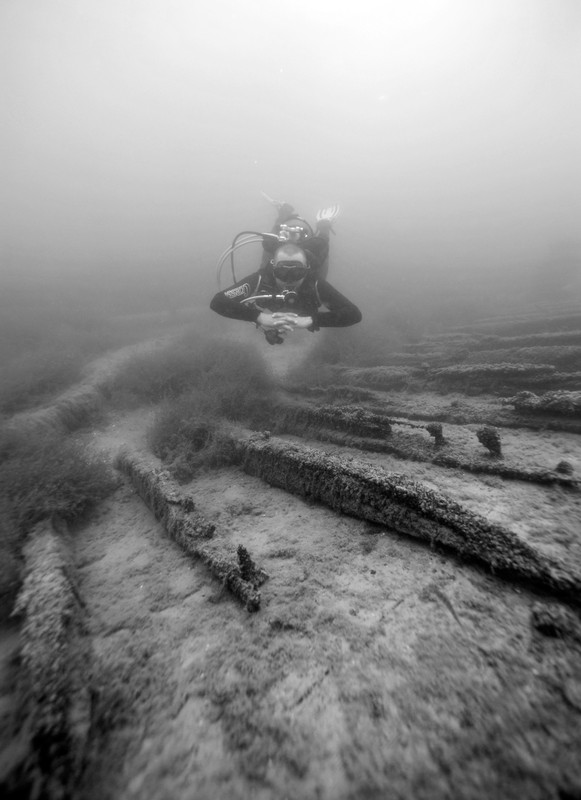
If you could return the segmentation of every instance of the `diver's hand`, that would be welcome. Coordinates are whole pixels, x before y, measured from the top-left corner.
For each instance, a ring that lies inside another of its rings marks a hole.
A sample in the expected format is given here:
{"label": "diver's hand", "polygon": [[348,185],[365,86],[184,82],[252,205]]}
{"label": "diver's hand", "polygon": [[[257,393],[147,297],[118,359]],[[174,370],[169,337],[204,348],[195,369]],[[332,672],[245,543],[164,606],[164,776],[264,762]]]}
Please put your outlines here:
{"label": "diver's hand", "polygon": [[275,317],[277,322],[283,324],[286,332],[289,332],[296,328],[302,329],[306,329],[313,325],[313,318],[310,316],[300,316],[292,312],[276,312],[271,316]]}
{"label": "diver's hand", "polygon": [[261,312],[256,320],[256,324],[260,327],[266,330],[275,330],[284,333],[291,332],[294,326],[290,322],[289,317],[297,315],[291,315],[279,312],[272,313],[266,312]]}
{"label": "diver's hand", "polygon": [[326,221],[332,224],[336,220],[340,213],[340,206],[336,204],[327,208],[318,210],[316,216],[316,220],[318,224],[322,221]]}
{"label": "diver's hand", "polygon": [[327,208],[319,210],[316,215],[317,227],[317,231],[324,234],[326,232],[333,231],[333,224],[339,215],[340,213],[340,206],[336,204]]}
{"label": "diver's hand", "polygon": [[289,321],[291,325],[295,328],[303,329],[307,329],[313,325],[313,318],[310,316],[305,316],[291,315],[292,317]]}

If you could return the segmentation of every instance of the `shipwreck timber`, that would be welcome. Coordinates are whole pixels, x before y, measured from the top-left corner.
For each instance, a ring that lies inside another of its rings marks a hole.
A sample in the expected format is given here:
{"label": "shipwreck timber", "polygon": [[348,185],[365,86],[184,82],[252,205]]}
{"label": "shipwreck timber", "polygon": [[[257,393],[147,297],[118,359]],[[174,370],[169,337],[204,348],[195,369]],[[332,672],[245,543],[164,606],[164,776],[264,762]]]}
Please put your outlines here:
{"label": "shipwreck timber", "polygon": [[191,498],[181,492],[165,470],[153,467],[151,458],[124,450],[117,458],[117,467],[128,476],[140,495],[169,534],[186,552],[206,565],[213,575],[225,585],[245,606],[250,611],[257,611],[260,607],[260,593],[258,586],[268,577],[261,569],[254,569],[249,577],[247,553],[238,551],[236,557],[230,555],[218,544],[210,545],[207,541],[214,536],[215,528],[196,508]]}
{"label": "shipwreck timber", "polygon": [[390,472],[359,460],[329,455],[319,450],[294,444],[263,434],[252,435],[247,432],[233,442],[240,464],[245,471],[285,490],[322,503],[339,512],[391,528],[401,533],[441,546],[463,558],[477,562],[503,577],[527,583],[541,591],[555,594],[573,604],[578,604],[581,597],[581,576],[572,573],[562,564],[539,553],[506,528],[488,522],[485,518],[467,510],[447,496],[426,487],[402,474]]}

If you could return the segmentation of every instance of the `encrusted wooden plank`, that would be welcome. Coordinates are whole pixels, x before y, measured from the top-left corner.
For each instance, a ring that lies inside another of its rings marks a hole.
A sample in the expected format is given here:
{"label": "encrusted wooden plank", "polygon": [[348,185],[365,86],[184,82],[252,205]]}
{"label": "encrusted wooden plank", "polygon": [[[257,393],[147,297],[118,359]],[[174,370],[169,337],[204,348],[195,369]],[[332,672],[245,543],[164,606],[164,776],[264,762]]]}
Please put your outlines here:
{"label": "encrusted wooden plank", "polygon": [[[301,435],[305,430],[313,438],[343,446],[353,447],[364,451],[388,453],[409,460],[431,462],[437,465],[477,473],[494,474],[504,479],[525,481],[548,485],[560,485],[574,490],[580,488],[579,480],[571,475],[562,474],[554,470],[531,470],[497,460],[492,462],[453,451],[446,452],[447,443],[441,424],[433,422],[424,425],[395,419],[367,411],[356,406],[280,404],[276,431]],[[396,429],[402,426],[419,431],[425,430],[429,435],[424,437],[402,433]],[[430,435],[437,441],[434,445]]]}
{"label": "encrusted wooden plank", "polygon": [[28,763],[19,766],[15,782],[19,787],[28,786],[33,797],[59,798],[69,796],[70,790],[81,771],[90,724],[90,686],[91,650],[85,627],[84,612],[75,582],[65,525],[56,530],[46,519],[31,531],[24,549],[25,563],[25,576],[13,614],[22,616],[20,689],[23,699],[23,716],[29,747]]}
{"label": "encrusted wooden plank", "polygon": [[581,578],[568,570],[566,566],[542,555],[509,530],[467,510],[449,497],[426,487],[402,474],[390,472],[359,460],[329,455],[321,451],[264,435],[240,437],[237,443],[240,460],[245,470],[273,485],[321,502],[340,512],[392,528],[400,532],[444,546],[462,557],[479,562],[501,575],[530,583],[539,589],[557,594],[576,604],[580,601]]}
{"label": "encrusted wooden plank", "polygon": [[250,611],[259,610],[261,597],[258,587],[267,576],[260,570],[255,570],[252,580],[245,580],[243,576],[249,574],[245,567],[241,573],[240,555],[234,557],[224,552],[217,546],[209,546],[208,541],[214,536],[215,528],[195,507],[193,500],[185,495],[164,469],[154,467],[151,458],[135,452],[123,451],[117,458],[117,467],[128,476],[140,495],[172,538],[190,555],[204,563],[213,575],[221,581],[245,606]]}

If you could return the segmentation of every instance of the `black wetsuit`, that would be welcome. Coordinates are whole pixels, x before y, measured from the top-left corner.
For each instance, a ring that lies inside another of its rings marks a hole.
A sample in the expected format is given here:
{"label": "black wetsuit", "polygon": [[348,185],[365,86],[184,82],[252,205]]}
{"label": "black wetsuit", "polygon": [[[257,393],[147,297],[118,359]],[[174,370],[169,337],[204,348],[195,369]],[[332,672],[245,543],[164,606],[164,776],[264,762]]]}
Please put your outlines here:
{"label": "black wetsuit", "polygon": [[[296,292],[288,292],[283,300],[273,297],[284,293],[277,286],[270,267],[264,270],[255,272],[215,295],[210,304],[211,309],[224,317],[255,322],[262,311],[273,312],[287,311],[302,316],[311,316],[314,324],[308,329],[314,331],[324,327],[347,327],[360,322],[362,318],[359,308],[339,292],[327,281],[316,279],[315,274],[308,275]],[[241,302],[256,295],[265,295],[265,297],[247,304]]]}

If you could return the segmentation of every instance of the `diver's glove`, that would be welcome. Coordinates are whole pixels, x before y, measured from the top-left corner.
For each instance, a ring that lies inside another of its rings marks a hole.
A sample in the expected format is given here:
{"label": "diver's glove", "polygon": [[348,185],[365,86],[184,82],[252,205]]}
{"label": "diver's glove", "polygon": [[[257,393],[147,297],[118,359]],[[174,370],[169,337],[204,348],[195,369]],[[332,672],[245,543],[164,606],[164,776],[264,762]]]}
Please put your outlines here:
{"label": "diver's glove", "polygon": [[319,209],[316,215],[317,229],[318,232],[334,231],[332,226],[334,222],[340,214],[340,206],[337,204],[324,209]]}

